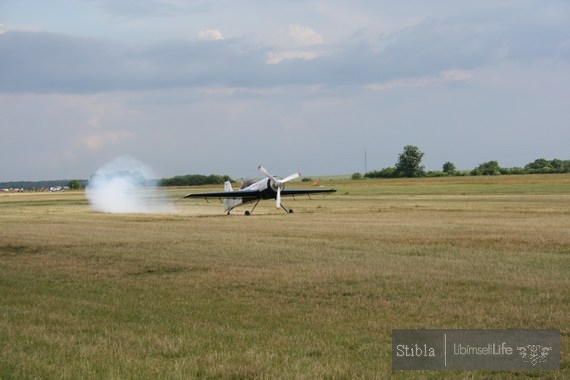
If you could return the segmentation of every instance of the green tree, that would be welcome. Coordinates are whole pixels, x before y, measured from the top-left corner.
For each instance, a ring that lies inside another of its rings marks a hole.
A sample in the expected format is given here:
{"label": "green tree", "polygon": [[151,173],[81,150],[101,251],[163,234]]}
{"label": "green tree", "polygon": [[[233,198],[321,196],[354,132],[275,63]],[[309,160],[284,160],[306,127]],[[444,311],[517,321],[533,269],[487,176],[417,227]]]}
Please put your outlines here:
{"label": "green tree", "polygon": [[425,167],[420,164],[424,154],[417,146],[409,145],[405,146],[403,151],[400,155],[395,167],[396,171],[396,175],[402,177],[420,177],[425,175],[424,168]]}
{"label": "green tree", "polygon": [[526,169],[540,170],[549,171],[553,169],[552,164],[552,162],[543,158],[538,158],[540,159],[537,159],[533,162],[526,165],[525,168]]}
{"label": "green tree", "polygon": [[552,159],[554,160],[547,160],[543,158],[539,158],[533,162],[526,165],[525,168],[527,172],[534,173],[564,173],[570,171],[570,161],[568,160]]}
{"label": "green tree", "polygon": [[71,180],[70,182],[69,180],[68,187],[72,190],[76,190],[81,189],[81,182],[77,180]]}
{"label": "green tree", "polygon": [[387,167],[380,170],[371,171],[366,173],[365,173],[364,177],[367,178],[391,178],[395,177],[395,168],[391,167]]}
{"label": "green tree", "polygon": [[481,164],[470,173],[473,175],[500,175],[504,169],[502,169],[497,161],[489,161]]}
{"label": "green tree", "polygon": [[226,175],[222,176],[213,174],[208,176],[205,175],[195,174],[193,175],[177,176],[170,178],[165,178],[159,181],[160,186],[190,186],[210,184],[222,184],[226,181],[232,181],[230,177]]}
{"label": "green tree", "polygon": [[447,161],[449,162],[444,163],[443,166],[442,171],[450,175],[454,175],[456,173],[456,169],[455,165],[451,162]]}

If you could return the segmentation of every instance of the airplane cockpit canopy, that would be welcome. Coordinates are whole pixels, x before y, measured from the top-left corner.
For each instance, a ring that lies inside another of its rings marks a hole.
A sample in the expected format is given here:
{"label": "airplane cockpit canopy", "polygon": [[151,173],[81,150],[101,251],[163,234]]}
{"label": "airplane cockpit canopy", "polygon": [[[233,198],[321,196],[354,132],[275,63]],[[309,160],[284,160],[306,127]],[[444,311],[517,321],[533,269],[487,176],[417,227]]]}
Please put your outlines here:
{"label": "airplane cockpit canopy", "polygon": [[250,179],[251,180],[246,180],[241,184],[240,189],[241,190],[255,183],[255,181]]}

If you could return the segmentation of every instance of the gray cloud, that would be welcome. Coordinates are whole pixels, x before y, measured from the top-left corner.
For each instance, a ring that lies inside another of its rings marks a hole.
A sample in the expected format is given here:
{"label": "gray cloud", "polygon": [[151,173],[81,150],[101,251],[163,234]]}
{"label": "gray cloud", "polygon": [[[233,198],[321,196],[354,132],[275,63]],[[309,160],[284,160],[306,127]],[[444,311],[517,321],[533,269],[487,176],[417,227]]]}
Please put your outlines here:
{"label": "gray cloud", "polygon": [[[507,15],[482,13],[449,19],[428,19],[414,26],[388,36],[379,36],[378,40],[355,39],[338,46],[318,45],[314,49],[321,49],[314,59],[288,59],[276,64],[267,64],[267,53],[275,51],[275,47],[250,44],[243,39],[234,39],[210,41],[179,39],[165,40],[145,46],[133,46],[124,42],[71,36],[53,33],[8,31],[0,36],[0,91],[95,92],[121,90],[157,89],[199,86],[260,87],[279,85],[357,85],[394,80],[399,78],[435,75],[448,69],[471,69],[507,60],[522,61],[541,59],[568,59],[570,55],[569,28],[559,24],[539,23],[527,14],[513,15],[507,20]],[[384,45],[383,49],[374,48],[378,42]]]}
{"label": "gray cloud", "polygon": [[98,92],[102,91],[154,89],[201,85],[244,85],[246,81],[253,79],[253,73],[262,73],[263,64],[263,48],[243,52],[235,41],[197,41],[171,40],[141,48],[124,45],[104,40],[71,37],[59,34],[28,32],[8,32],[0,38],[0,54],[7,59],[0,60],[0,91],[13,91]]}
{"label": "gray cloud", "polygon": [[390,77],[426,75],[451,68],[472,69],[476,67],[499,63],[503,61],[515,61],[522,62],[537,59],[568,59],[569,50],[567,45],[569,28],[554,25],[537,23],[527,15],[482,12],[482,13],[443,19],[430,18],[411,28],[407,29],[388,37],[389,42],[381,55],[382,65],[391,71]]}
{"label": "gray cloud", "polygon": [[153,18],[161,16],[167,16],[182,12],[203,12],[211,9],[216,6],[217,1],[193,0],[194,1],[176,0],[146,0],[130,1],[98,0],[87,0],[96,6],[110,16],[123,19],[144,18]]}

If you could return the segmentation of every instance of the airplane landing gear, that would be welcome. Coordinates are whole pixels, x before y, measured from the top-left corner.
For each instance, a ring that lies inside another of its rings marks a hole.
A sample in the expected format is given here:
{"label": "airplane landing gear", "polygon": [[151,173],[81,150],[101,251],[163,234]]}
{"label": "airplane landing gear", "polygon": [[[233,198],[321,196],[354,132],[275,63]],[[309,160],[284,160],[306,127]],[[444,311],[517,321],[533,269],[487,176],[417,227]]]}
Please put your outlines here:
{"label": "airplane landing gear", "polygon": [[246,210],[244,213],[245,216],[250,216],[253,212],[253,211],[259,203],[261,199],[262,198],[258,199],[254,206],[251,210]]}
{"label": "airplane landing gear", "polygon": [[[250,216],[253,212],[253,211],[256,207],[259,202],[259,199],[251,210],[247,210],[244,212],[244,216]],[[288,209],[281,205],[281,207],[285,212],[290,214],[294,213],[293,209]]]}

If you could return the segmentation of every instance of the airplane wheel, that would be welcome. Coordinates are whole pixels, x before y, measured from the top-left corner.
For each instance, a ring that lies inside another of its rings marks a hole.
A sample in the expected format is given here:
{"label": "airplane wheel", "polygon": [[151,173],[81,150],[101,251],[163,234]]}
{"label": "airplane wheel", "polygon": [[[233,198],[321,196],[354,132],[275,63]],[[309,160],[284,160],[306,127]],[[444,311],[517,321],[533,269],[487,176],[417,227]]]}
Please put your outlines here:
{"label": "airplane wheel", "polygon": [[244,215],[246,216],[250,216],[251,215],[250,211],[245,211]]}
{"label": "airplane wheel", "polygon": [[288,212],[292,214],[293,213],[293,209],[289,209],[289,211]]}

